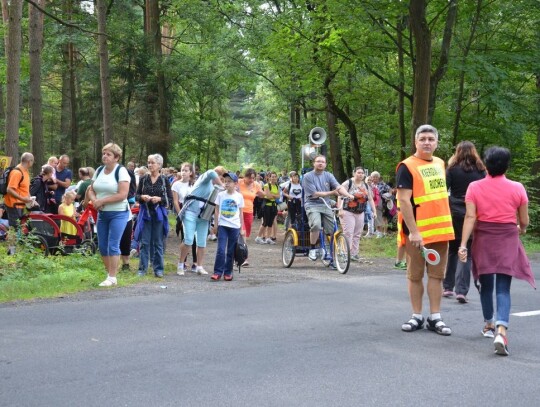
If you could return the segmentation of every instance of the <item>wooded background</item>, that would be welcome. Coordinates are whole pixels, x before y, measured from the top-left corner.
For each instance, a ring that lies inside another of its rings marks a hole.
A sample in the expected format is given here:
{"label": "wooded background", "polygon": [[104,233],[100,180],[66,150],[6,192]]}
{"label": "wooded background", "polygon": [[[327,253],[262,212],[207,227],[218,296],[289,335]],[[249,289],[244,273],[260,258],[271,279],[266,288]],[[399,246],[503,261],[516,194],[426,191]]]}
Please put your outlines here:
{"label": "wooded background", "polygon": [[326,128],[330,168],[341,181],[358,165],[381,172],[386,181],[391,181],[397,162],[411,153],[413,131],[421,123],[431,123],[440,130],[439,156],[447,160],[460,140],[473,140],[480,153],[493,144],[508,147],[514,156],[510,177],[524,183],[533,201],[531,211],[537,225],[540,158],[540,2],[536,0],[491,1],[485,0],[409,0],[298,0],[294,1],[188,0],[0,0],[3,16],[1,53],[0,104],[3,132],[0,136],[0,152],[18,158],[23,151],[32,151],[36,158],[35,174],[50,155],[70,154],[73,168],[98,165],[103,144],[113,140],[123,148],[125,159],[145,164],[147,153],[162,153],[168,165],[177,166],[183,161],[196,162],[202,170],[220,163],[234,170],[250,165],[258,169],[300,169],[300,149],[312,127]]}

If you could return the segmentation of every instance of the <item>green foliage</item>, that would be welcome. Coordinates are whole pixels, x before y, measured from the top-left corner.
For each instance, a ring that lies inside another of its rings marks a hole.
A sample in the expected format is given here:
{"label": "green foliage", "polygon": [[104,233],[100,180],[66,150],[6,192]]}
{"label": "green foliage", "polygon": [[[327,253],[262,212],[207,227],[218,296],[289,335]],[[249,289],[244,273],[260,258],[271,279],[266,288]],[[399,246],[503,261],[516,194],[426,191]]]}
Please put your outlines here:
{"label": "green foliage", "polygon": [[[57,297],[66,294],[95,289],[105,276],[104,268],[100,257],[96,255],[88,256],[76,253],[65,256],[60,255],[54,256],[45,256],[36,249],[31,237],[25,238],[18,244],[14,255],[7,255],[8,246],[14,243],[11,240],[2,244],[0,248],[0,255],[3,259],[0,265],[0,302],[14,301],[23,299]],[[119,285],[129,284],[137,280],[134,275],[128,274],[119,279]]]}

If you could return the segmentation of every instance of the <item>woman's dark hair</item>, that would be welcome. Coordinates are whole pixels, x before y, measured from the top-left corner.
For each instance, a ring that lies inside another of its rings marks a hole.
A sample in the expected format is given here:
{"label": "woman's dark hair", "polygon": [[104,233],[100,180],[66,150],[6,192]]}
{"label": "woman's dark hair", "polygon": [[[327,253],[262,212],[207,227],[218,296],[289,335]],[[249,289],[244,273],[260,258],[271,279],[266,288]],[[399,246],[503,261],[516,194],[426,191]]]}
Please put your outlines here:
{"label": "woman's dark hair", "polygon": [[493,177],[498,176],[504,175],[508,168],[510,163],[511,157],[510,151],[503,147],[491,147],[485,152],[484,157],[484,161],[489,175]]}
{"label": "woman's dark hair", "polygon": [[187,166],[191,172],[189,180],[189,184],[191,185],[194,183],[195,179],[195,174],[194,169],[192,164],[188,162],[185,162],[181,164],[180,169],[180,171],[182,167]]}
{"label": "woman's dark hair", "polygon": [[249,178],[253,175],[256,175],[256,171],[255,170],[251,168],[247,168],[245,171],[244,176],[245,178]]}
{"label": "woman's dark hair", "polygon": [[479,171],[484,171],[485,167],[473,143],[469,141],[462,141],[456,146],[456,150],[454,155],[450,158],[448,168],[457,167],[461,167],[464,171],[469,172],[476,170]]}

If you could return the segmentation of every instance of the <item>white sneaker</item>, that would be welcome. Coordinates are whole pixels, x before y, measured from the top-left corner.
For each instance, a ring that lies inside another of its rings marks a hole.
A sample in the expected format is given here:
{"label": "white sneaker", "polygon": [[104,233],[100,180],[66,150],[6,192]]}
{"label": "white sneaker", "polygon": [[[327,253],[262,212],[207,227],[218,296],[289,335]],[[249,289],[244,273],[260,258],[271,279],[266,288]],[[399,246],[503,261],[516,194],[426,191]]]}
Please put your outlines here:
{"label": "white sneaker", "polygon": [[196,274],[203,275],[208,275],[208,272],[201,266],[197,266],[196,272],[198,273]]}
{"label": "white sneaker", "polygon": [[266,239],[265,243],[267,244],[274,245],[277,243],[270,238],[266,238]]}
{"label": "white sneaker", "polygon": [[319,249],[310,249],[309,252],[308,256],[310,260],[315,261],[318,259],[319,255]]}
{"label": "white sneaker", "polygon": [[260,244],[266,244],[266,242],[264,238],[260,237],[256,237],[255,239],[255,243]]}
{"label": "white sneaker", "polygon": [[137,254],[137,249],[131,249],[130,254],[130,256],[131,258],[136,256]]}
{"label": "white sneaker", "polygon": [[115,285],[117,285],[117,281],[116,277],[107,277],[107,279],[100,283],[99,286],[102,287],[109,287]]}
{"label": "white sneaker", "polygon": [[380,232],[376,232],[376,238],[378,239],[383,237],[383,234]]}
{"label": "white sneaker", "polygon": [[186,275],[185,274],[184,264],[183,262],[179,262],[177,266],[177,275],[182,276]]}
{"label": "white sneaker", "polygon": [[211,241],[215,241],[217,240],[217,236],[214,234],[210,234],[208,237],[209,240]]}

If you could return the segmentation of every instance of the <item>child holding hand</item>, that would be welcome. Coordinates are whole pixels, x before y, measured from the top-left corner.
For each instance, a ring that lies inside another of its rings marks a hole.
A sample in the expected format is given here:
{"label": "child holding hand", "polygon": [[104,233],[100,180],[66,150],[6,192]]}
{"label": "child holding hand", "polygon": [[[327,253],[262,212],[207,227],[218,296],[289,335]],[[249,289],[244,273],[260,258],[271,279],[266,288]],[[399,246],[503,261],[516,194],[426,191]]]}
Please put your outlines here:
{"label": "child holding hand", "polygon": [[242,194],[236,191],[238,177],[232,172],[223,174],[225,189],[217,195],[214,217],[216,226],[214,226],[212,232],[218,236],[216,257],[214,267],[214,273],[211,277],[212,280],[217,281],[223,276],[225,281],[232,281],[233,277],[233,264],[234,254],[239,235],[240,234],[244,235],[242,209],[244,206],[244,200]]}

